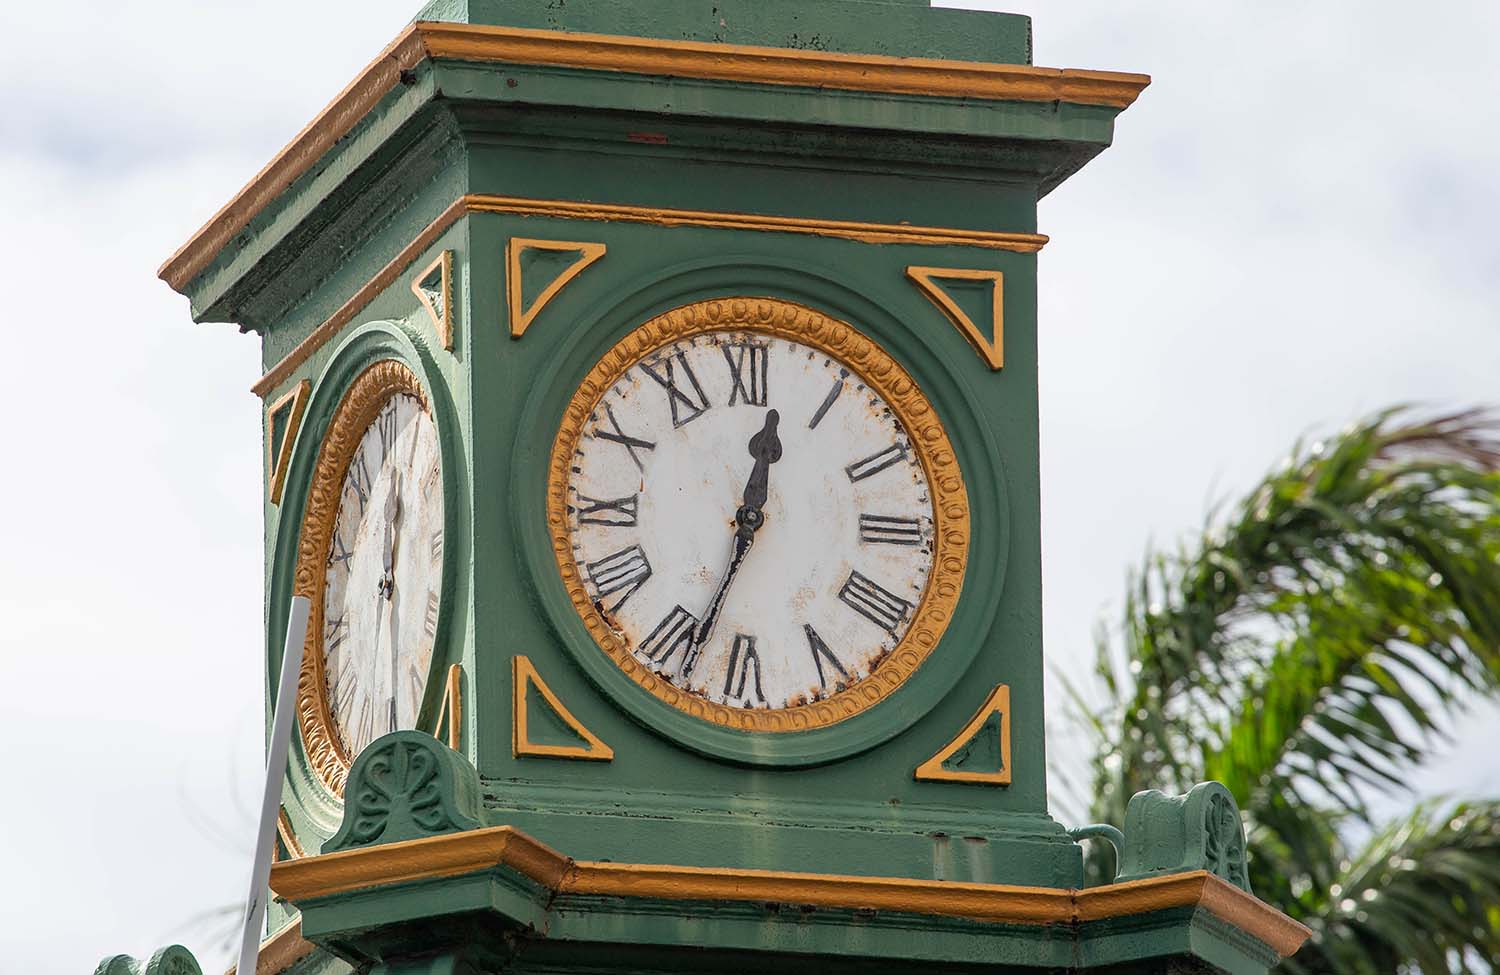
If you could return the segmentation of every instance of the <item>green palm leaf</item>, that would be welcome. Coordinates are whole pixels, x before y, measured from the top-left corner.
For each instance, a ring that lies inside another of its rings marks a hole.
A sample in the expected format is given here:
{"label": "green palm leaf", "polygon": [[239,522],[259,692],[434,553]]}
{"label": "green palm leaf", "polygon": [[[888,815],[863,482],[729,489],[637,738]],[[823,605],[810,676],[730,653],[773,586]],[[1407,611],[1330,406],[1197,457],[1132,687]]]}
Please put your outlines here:
{"label": "green palm leaf", "polygon": [[[1350,870],[1364,858],[1347,855],[1339,838],[1352,828],[1373,826],[1369,797],[1404,789],[1413,768],[1428,759],[1453,714],[1482,694],[1500,693],[1500,422],[1480,411],[1424,419],[1395,409],[1352,427],[1327,443],[1299,449],[1195,544],[1172,555],[1152,555],[1131,581],[1119,636],[1101,641],[1096,671],[1113,705],[1091,725],[1100,749],[1094,768],[1094,817],[1118,824],[1130,795],[1147,787],[1179,792],[1204,779],[1222,780],[1235,794],[1249,822],[1252,882],[1261,895],[1319,930],[1328,945],[1353,927],[1337,918]],[[1417,948],[1408,923],[1388,932],[1385,925],[1361,927],[1360,954],[1327,955],[1332,971],[1396,972],[1402,963],[1427,970],[1466,944],[1483,945],[1483,928],[1471,926],[1472,942],[1447,928],[1438,948]],[[1402,840],[1460,841],[1425,822],[1406,825]],[[1398,892],[1380,902],[1387,920],[1424,902]],[[1435,847],[1429,867],[1452,862]]]}

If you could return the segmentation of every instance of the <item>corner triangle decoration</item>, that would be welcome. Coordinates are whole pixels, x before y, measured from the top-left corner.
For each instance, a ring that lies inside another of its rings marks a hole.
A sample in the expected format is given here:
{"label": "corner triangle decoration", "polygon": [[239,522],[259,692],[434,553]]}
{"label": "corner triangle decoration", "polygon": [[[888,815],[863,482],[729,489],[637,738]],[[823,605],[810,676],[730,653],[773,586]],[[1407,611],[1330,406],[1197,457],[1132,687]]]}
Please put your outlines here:
{"label": "corner triangle decoration", "polygon": [[443,250],[435,260],[423,268],[411,281],[411,290],[430,317],[443,348],[449,351],[453,350],[453,250]]}
{"label": "corner triangle decoration", "polygon": [[[506,246],[506,290],[509,310],[510,334],[513,339],[519,339],[544,307],[568,284],[586,269],[605,255],[606,245],[599,243],[547,240],[511,237]],[[579,256],[538,294],[528,307],[524,307],[521,258],[527,250],[541,250],[561,253],[576,252]]]}
{"label": "corner triangle decoration", "polygon": [[[951,741],[916,769],[914,776],[917,781],[952,782],[997,785],[1011,784],[1010,688],[1002,683],[994,689],[971,719]],[[976,750],[984,746],[992,746],[998,767],[991,770],[974,770],[962,767]]]}
{"label": "corner triangle decoration", "polygon": [[[908,266],[907,275],[916,285],[949,319],[964,335],[993,372],[1003,368],[1004,350],[1003,309],[1003,272],[988,270],[943,268],[920,266]],[[941,280],[977,282],[992,282],[992,304],[987,328],[965,312],[940,284]]]}
{"label": "corner triangle decoration", "polygon": [[[453,663],[448,670],[438,714],[433,729],[433,736],[439,740],[445,741],[449,748],[459,752],[461,746],[463,713],[462,704],[462,665]],[[445,718],[447,733],[443,735]]]}
{"label": "corner triangle decoration", "polygon": [[[577,720],[542,679],[529,658],[523,655],[513,657],[513,753],[515,757],[548,757],[610,762],[614,756],[613,750]],[[552,745],[532,742],[528,729],[529,709],[528,692],[533,687],[553,713],[569,730],[586,744],[580,745]]]}
{"label": "corner triangle decoration", "polygon": [[[269,499],[271,504],[279,505],[285,484],[294,444],[309,398],[311,383],[304,379],[295,387],[267,407],[266,418],[267,465],[269,480]],[[280,424],[280,434],[278,439],[278,424]]]}

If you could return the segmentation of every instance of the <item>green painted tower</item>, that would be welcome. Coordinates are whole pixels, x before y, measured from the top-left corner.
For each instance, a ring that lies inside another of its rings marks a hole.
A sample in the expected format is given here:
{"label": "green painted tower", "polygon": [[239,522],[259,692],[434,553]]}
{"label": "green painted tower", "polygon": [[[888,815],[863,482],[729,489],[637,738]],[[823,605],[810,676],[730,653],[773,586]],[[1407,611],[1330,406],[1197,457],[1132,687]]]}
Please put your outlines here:
{"label": "green painted tower", "polygon": [[265,972],[729,971],[780,964],[808,971],[1265,972],[1307,934],[1247,892],[1240,815],[1222,787],[1138,797],[1125,832],[1093,829],[1122,846],[1122,879],[1084,891],[1081,846],[1047,811],[1043,723],[1036,335],[1037,201],[1110,144],[1115,118],[1148,84],[1145,76],[1032,67],[1027,17],[927,7],[925,0],[435,0],[343,93],[161,269],[201,321],[232,322],[260,336],[266,372],[252,388],[265,401],[267,676],[273,688],[292,595],[314,606],[296,701],[297,733],[286,778]]}

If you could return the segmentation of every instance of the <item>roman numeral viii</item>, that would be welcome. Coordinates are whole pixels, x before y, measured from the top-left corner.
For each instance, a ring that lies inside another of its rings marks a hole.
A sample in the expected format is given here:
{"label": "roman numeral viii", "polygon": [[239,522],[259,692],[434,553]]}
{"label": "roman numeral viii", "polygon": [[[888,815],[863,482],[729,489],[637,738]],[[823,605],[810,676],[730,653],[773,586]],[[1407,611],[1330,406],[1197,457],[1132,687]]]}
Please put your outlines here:
{"label": "roman numeral viii", "polygon": [[[597,598],[604,612],[613,613],[619,610],[625,603],[652,575],[652,569],[642,549],[637,545],[614,553],[599,560],[586,564],[586,570],[595,587]],[[612,605],[604,606],[606,598],[617,593],[623,593]]]}
{"label": "roman numeral viii", "polygon": [[880,586],[856,570],[850,576],[838,593],[838,598],[857,613],[878,626],[894,634],[896,629],[912,609],[912,604]]}
{"label": "roman numeral viii", "polygon": [[[666,390],[674,429],[680,427],[702,415],[709,407],[707,397],[681,351],[652,363],[640,362],[640,369]],[[680,385],[676,371],[678,366],[688,385]]]}

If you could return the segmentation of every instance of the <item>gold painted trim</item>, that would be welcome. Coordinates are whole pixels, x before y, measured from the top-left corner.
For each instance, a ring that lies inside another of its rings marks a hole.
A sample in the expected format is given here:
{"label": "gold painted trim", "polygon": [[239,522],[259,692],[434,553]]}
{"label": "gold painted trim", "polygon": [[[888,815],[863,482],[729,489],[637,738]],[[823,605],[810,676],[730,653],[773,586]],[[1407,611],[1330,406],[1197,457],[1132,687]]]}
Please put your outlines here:
{"label": "gold painted trim", "polygon": [[452,204],[326,320],[319,325],[251,387],[252,392],[261,397],[267,396],[284,382],[319,349],[331,339],[367,305],[389,286],[437,240],[443,232],[467,212],[467,197],[461,197]]}
{"label": "gold painted trim", "polygon": [[[307,379],[303,381],[267,407],[266,412],[267,431],[266,436],[270,504],[279,506],[291,460],[294,443],[309,397],[311,385]],[[283,409],[290,410],[280,449],[273,453],[275,416]]]}
{"label": "gold painted trim", "polygon": [[279,809],[277,823],[277,832],[283,845],[287,848],[290,859],[300,859],[308,856],[297,838],[289,816],[284,806]]}
{"label": "gold painted trim", "polygon": [[310,484],[300,537],[293,586],[294,595],[306,596],[312,604],[296,700],[297,717],[307,758],[316,776],[335,795],[341,796],[351,763],[333,719],[328,702],[322,639],[326,570],[344,479],[360,440],[385,403],[398,394],[415,396],[424,411],[431,413],[428,396],[419,379],[405,364],[391,358],[373,363],[355,378],[337,407],[320,448]]}
{"label": "gold painted trim", "polygon": [[[439,711],[434,726],[433,736],[440,740],[444,740],[450,749],[460,752],[461,748],[463,711],[462,704],[462,666],[454,663],[448,670]],[[448,733],[445,740],[441,735],[445,716],[448,721]]]}
{"label": "gold painted trim", "polygon": [[[999,271],[915,266],[907,267],[907,274],[923,294],[936,305],[961,332],[991,369],[997,371],[1003,367],[1004,343],[1003,273]],[[974,281],[988,281],[993,282],[990,337],[986,338],[981,328],[934,279]]]}
{"label": "gold painted trim", "polygon": [[1036,254],[1048,241],[1046,235],[847,221],[810,219],[715,211],[703,211],[470,194],[457,199],[390,262],[251,387],[252,392],[263,398],[275,390],[422,254],[452,223],[473,212],[583,220],[631,222],[669,227],[690,226],[722,229],[803,234],[874,244],[909,244],[927,246],[964,246]]}
{"label": "gold painted trim", "polygon": [[[255,971],[255,975],[281,975],[316,950],[317,946],[302,937],[300,917],[260,943]],[[237,975],[237,963],[227,970],[226,975]]]}
{"label": "gold painted trim", "polygon": [[[917,781],[954,782],[999,785],[1008,785],[1012,782],[1010,719],[1010,688],[1002,683],[992,691],[975,714],[952,740],[935,754],[916,768],[913,776]],[[949,770],[942,766],[950,757],[977,735],[991,716],[998,712],[1000,716],[1000,769],[995,772],[972,772]]]}
{"label": "gold painted trim", "polygon": [[[541,311],[563,288],[586,269],[605,255],[606,245],[598,243],[547,240],[511,237],[506,246],[506,288],[510,334],[513,339],[519,339]],[[556,252],[580,252],[580,257],[547,286],[534,300],[529,308],[523,309],[523,297],[521,257],[526,250],[546,250]]]}
{"label": "gold painted trim", "polygon": [[[514,757],[543,757],[600,761],[613,761],[614,750],[587,728],[569,711],[541,677],[528,657],[516,654],[513,658],[512,679],[513,698],[512,703],[513,730],[512,741]],[[538,744],[531,741],[528,726],[529,708],[526,691],[533,686],[561,720],[587,744],[567,746]]]}
{"label": "gold painted trim", "polygon": [[1309,929],[1251,895],[1204,870],[1084,889],[1034,887],[908,878],[875,877],[745,869],[573,861],[509,826],[501,826],[328,854],[273,866],[271,880],[272,891],[294,903],[366,888],[510,868],[559,896],[629,897],[704,902],[792,903],[837,910],[873,910],[958,918],[981,922],[1023,925],[1075,924],[1180,908],[1204,909],[1287,957],[1311,935]]}
{"label": "gold painted trim", "polygon": [[[547,518],[554,552],[568,596],[596,643],[630,679],[664,702],[702,720],[745,731],[792,732],[834,725],[880,702],[902,685],[935,648],[956,608],[965,573],[970,539],[969,503],[954,449],[931,404],[898,362],[852,326],[791,302],[767,297],[736,297],[692,303],[654,318],[625,336],[601,358],[579,385],[564,412],[549,460]],[[808,345],[843,363],[888,404],[903,425],[926,474],[933,499],[934,525],[933,568],[906,634],[869,677],[822,700],[785,709],[740,709],[718,704],[684,692],[644,666],[593,603],[574,555],[567,516],[569,472],[585,426],[603,396],[628,370],[654,349],[700,332],[735,329],[763,333]]]}
{"label": "gold painted trim", "polygon": [[429,58],[448,58],[479,62],[545,65],[640,74],[790,86],[1003,101],[1088,104],[1125,109],[1151,81],[1139,74],[825,52],[458,24],[418,23],[409,26],[282,150],[159,269],[159,276],[179,293],[216,258],[220,251],[276,198],[350,132],[380,100],[399,86],[401,76]]}
{"label": "gold painted trim", "polygon": [[[451,352],[454,344],[453,327],[453,295],[452,282],[453,250],[443,250],[436,259],[419,271],[411,280],[411,290],[427,313],[432,322],[442,347]],[[440,289],[443,311],[441,316],[420,284],[441,268]]]}

